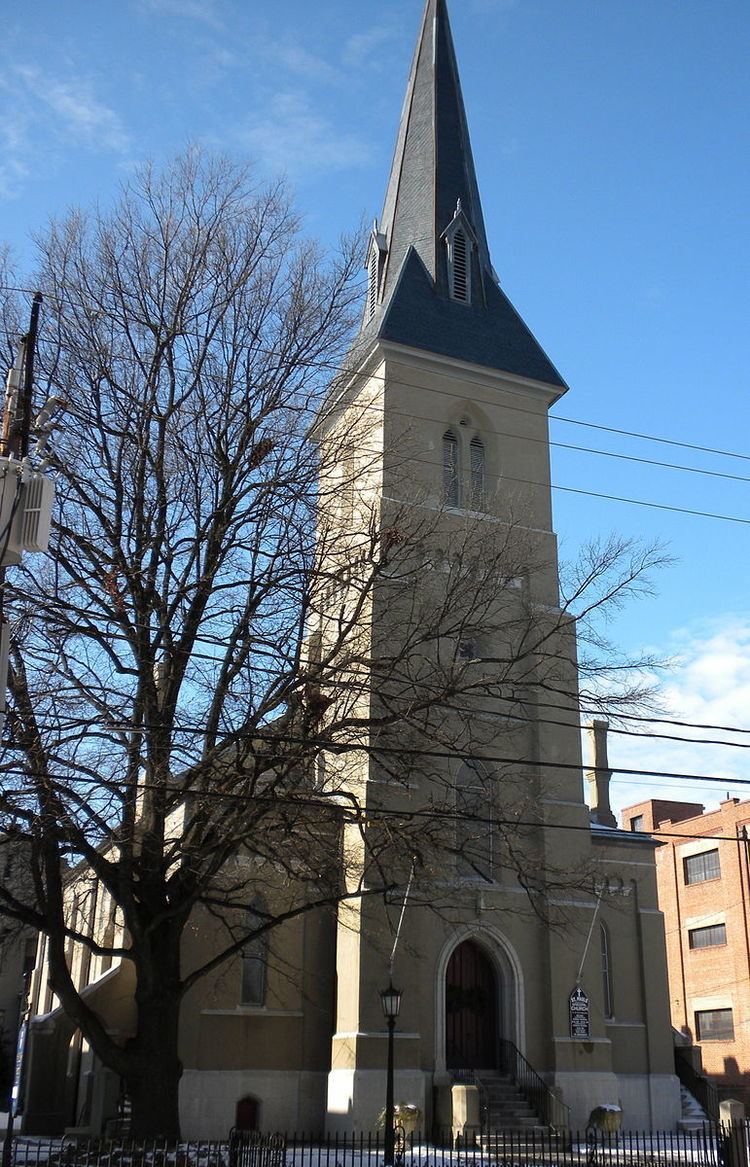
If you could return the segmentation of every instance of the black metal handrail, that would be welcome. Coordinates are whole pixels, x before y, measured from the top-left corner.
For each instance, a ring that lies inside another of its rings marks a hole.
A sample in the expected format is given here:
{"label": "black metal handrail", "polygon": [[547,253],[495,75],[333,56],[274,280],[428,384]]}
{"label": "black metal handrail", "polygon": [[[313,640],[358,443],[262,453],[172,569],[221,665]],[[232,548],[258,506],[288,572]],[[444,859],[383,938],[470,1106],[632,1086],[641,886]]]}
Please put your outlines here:
{"label": "black metal handrail", "polygon": [[554,1132],[570,1129],[570,1108],[559,1099],[513,1043],[506,1039],[500,1039],[499,1044],[500,1061],[502,1070],[510,1076],[542,1121]]}
{"label": "black metal handrail", "polygon": [[675,1071],[680,1082],[702,1107],[710,1121],[714,1123],[719,1123],[719,1095],[715,1086],[708,1080],[706,1076],[699,1072],[682,1053],[679,1049],[675,1049]]}

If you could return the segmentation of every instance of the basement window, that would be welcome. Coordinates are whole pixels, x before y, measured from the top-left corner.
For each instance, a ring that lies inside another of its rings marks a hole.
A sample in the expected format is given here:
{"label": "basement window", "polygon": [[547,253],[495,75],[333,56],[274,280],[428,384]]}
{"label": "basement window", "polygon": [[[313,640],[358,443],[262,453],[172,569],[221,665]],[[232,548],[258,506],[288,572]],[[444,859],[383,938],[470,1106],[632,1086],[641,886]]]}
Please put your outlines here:
{"label": "basement window", "polygon": [[734,1041],[733,1010],[730,1008],[711,1010],[695,1012],[695,1027],[698,1041]]}
{"label": "basement window", "polygon": [[691,885],[721,878],[721,868],[718,847],[695,855],[686,857],[683,862],[685,885]]}

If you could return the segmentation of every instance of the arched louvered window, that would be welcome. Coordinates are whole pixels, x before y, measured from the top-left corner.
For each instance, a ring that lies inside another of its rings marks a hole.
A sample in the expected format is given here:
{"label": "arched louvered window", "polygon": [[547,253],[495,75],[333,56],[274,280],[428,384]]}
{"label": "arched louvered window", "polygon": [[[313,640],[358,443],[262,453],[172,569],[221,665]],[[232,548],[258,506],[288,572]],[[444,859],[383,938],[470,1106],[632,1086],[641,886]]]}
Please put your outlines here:
{"label": "arched louvered window", "polygon": [[447,431],[443,436],[442,448],[443,452],[443,493],[445,506],[458,507],[460,502],[459,481],[459,448],[457,439],[451,431]]}
{"label": "arched louvered window", "polygon": [[614,1002],[613,995],[611,950],[609,933],[606,926],[603,922],[600,927],[601,962],[602,972],[604,1014],[606,1018],[614,1017]]}
{"label": "arched louvered window", "polygon": [[471,494],[471,509],[480,511],[484,509],[485,499],[485,456],[484,445],[479,437],[475,435],[470,444]]}
{"label": "arched louvered window", "polygon": [[368,320],[372,320],[375,314],[378,301],[380,269],[380,254],[379,249],[374,242],[371,248],[368,271],[367,310]]}
{"label": "arched louvered window", "polygon": [[[241,951],[241,987],[240,1002],[244,1005],[264,1005],[266,996],[266,983],[268,948],[268,933],[261,933],[248,941]],[[261,925],[267,913],[265,902],[257,896],[247,916],[247,929],[251,930]]]}
{"label": "arched louvered window", "polygon": [[492,815],[492,795],[490,783],[482,767],[476,762],[463,763],[457,774],[455,784],[456,824],[456,870],[458,875],[467,878],[476,878],[492,881],[492,832],[487,820]]}
{"label": "arched louvered window", "polygon": [[470,301],[470,249],[466,234],[462,229],[457,229],[452,237],[451,290],[451,295],[455,300],[467,303]]}

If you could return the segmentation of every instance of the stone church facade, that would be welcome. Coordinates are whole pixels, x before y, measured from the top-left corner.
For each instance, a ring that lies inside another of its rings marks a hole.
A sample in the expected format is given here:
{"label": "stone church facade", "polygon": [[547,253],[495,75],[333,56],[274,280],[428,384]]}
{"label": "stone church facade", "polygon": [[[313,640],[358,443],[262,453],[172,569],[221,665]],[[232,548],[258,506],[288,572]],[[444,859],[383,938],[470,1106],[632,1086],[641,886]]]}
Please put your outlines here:
{"label": "stone church facade", "polygon": [[[568,388],[503,292],[491,263],[445,0],[427,0],[409,83],[384,208],[369,245],[367,302],[347,381],[339,385],[318,432],[323,449],[346,430],[365,430],[361,465],[354,465],[355,497],[330,522],[341,522],[344,541],[376,516],[383,529],[406,504],[427,516],[425,589],[440,587],[440,573],[457,545],[493,546],[508,537],[528,570],[505,580],[496,600],[507,626],[533,610],[537,626],[549,625],[558,696],[553,716],[526,678],[523,705],[481,701],[459,722],[473,742],[441,760],[444,784],[486,829],[476,846],[455,832],[453,855],[431,873],[432,904],[423,887],[408,905],[391,975],[404,995],[396,1036],[396,1100],[418,1106],[423,1126],[453,1124],[454,1084],[480,1080],[525,1059],[568,1110],[570,1124],[582,1128],[594,1105],[620,1104],[626,1128],[673,1129],[680,1113],[669,1017],[663,920],[657,908],[653,841],[617,829],[608,807],[606,754],[599,726],[591,811],[584,801],[574,628],[560,607],[551,501],[547,412]],[[192,989],[184,1002],[181,1038],[183,1135],[222,1138],[235,1122],[268,1130],[372,1131],[384,1104],[386,1034],[378,993],[389,981],[395,910],[366,897],[338,911],[303,916]],[[117,1110],[118,1085],[88,1052],[48,992],[42,952],[34,979],[24,1110],[26,1130],[99,1129]],[[398,785],[366,749],[344,777],[368,807],[407,811],[430,801],[418,777]],[[77,973],[115,1032],[126,1036],[132,1023],[132,977],[125,966],[93,957]],[[371,596],[366,635],[380,648],[392,615],[387,588]],[[452,646],[468,661],[502,655],[503,645],[484,635]],[[480,766],[499,761],[513,790],[476,779]],[[210,928],[195,927],[187,944],[210,944]],[[584,1022],[572,1016],[571,995],[586,1002]],[[325,643],[325,620],[314,634]]]}

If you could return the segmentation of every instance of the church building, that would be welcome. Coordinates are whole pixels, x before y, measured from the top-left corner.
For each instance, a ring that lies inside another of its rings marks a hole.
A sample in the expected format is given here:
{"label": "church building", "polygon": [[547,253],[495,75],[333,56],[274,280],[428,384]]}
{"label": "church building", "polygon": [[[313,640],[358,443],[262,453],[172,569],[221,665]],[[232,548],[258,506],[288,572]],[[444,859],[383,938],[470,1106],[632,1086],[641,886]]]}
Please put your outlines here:
{"label": "church building", "polygon": [[[426,0],[381,217],[368,241],[366,302],[347,377],[338,381],[319,423],[318,440],[325,455],[345,433],[358,435],[346,465],[326,463],[341,480],[339,508],[321,516],[334,556],[373,539],[396,550],[394,573],[374,586],[357,625],[366,643],[357,660],[373,662],[350,700],[381,708],[422,697],[408,740],[388,728],[340,760],[321,758],[321,783],[337,780],[399,844],[398,815],[438,836],[432,864],[427,846],[409,871],[416,835],[404,847],[398,896],[353,898],[332,915],[303,915],[189,990],[181,1020],[183,1136],[222,1138],[235,1123],[267,1130],[372,1131],[384,1106],[387,1033],[379,994],[392,981],[403,992],[395,1039],[395,1100],[417,1108],[420,1128],[457,1128],[471,1097],[484,1097],[489,1125],[531,1122],[582,1129],[595,1106],[621,1106],[625,1129],[674,1129],[681,1114],[669,1014],[663,920],[656,901],[655,842],[646,835],[618,830],[609,806],[605,723],[595,723],[590,808],[585,802],[574,619],[561,607],[551,498],[548,412],[568,386],[507,297],[492,263],[445,0]],[[77,1037],[48,990],[42,959],[35,975],[24,1118],[26,1130],[100,1130],[116,1110],[118,1088]],[[121,962],[86,961],[87,996],[125,1037],[132,1022],[132,977]],[[369,856],[356,829],[343,840],[347,879],[367,886]],[[428,696],[437,676],[461,675],[461,700],[432,714]],[[309,643],[325,646],[334,600],[327,595]],[[426,648],[412,629],[425,627],[438,607],[441,641]],[[393,599],[393,576],[403,569],[412,582]],[[534,1111],[522,1088],[532,1075],[538,1084]],[[408,641],[399,622],[407,606],[412,620]],[[377,663],[389,658],[392,670],[383,682]],[[96,911],[113,921],[103,901]]]}

